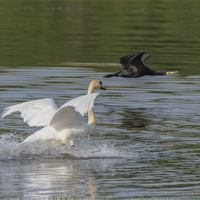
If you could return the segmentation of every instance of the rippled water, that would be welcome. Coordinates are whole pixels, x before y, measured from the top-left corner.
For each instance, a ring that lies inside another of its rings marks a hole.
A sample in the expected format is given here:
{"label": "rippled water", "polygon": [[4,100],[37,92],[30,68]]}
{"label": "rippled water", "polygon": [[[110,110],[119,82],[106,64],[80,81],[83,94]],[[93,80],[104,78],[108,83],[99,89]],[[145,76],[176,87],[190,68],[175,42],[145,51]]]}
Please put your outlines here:
{"label": "rippled water", "polygon": [[200,94],[199,89],[200,83],[199,76],[182,77],[178,75],[153,77],[147,76],[135,79],[114,78],[110,79],[102,78],[106,73],[97,73],[95,69],[91,68],[54,67],[48,68],[43,67],[8,69],[1,67],[0,99],[0,108],[1,112],[6,107],[18,103],[48,97],[52,97],[59,106],[70,99],[86,93],[89,82],[95,78],[100,79],[107,89],[102,95],[96,99],[94,110],[96,115],[97,125],[95,133],[90,137],[76,142],[76,147],[72,148],[67,145],[62,146],[46,142],[39,142],[25,146],[19,143],[38,129],[25,125],[17,112],[2,119],[0,125],[0,166],[0,198],[43,198],[57,194],[70,195],[74,194],[78,197],[97,198],[133,198],[145,196],[150,197],[190,197],[194,194],[199,194],[199,154],[200,150],[199,145],[200,118],[199,105]]}
{"label": "rippled water", "polygon": [[[96,131],[91,137],[76,141],[76,148],[71,148],[67,145],[63,145],[41,142],[26,145],[20,144],[24,139],[39,129],[25,124],[18,113],[14,113],[1,120],[0,127],[0,199],[42,199],[50,197],[56,194],[73,195],[77,198],[99,199],[106,198],[129,199],[147,197],[184,198],[189,199],[194,195],[200,196],[199,183],[199,153],[200,113],[199,109],[200,87],[199,49],[200,45],[200,5],[199,1],[108,1],[1,1],[0,10],[0,42],[0,112],[6,107],[18,103],[48,97],[53,98],[58,106],[75,97],[86,94],[88,85],[92,79],[97,78],[101,80],[107,88],[95,102],[95,111],[97,123]],[[169,76],[159,76],[155,77],[147,76],[136,79],[125,79],[116,77],[108,79],[102,77],[111,72],[119,71],[121,67],[118,63],[120,57],[139,51],[145,51],[152,56],[145,63],[152,69],[163,69],[178,70],[180,74]]]}

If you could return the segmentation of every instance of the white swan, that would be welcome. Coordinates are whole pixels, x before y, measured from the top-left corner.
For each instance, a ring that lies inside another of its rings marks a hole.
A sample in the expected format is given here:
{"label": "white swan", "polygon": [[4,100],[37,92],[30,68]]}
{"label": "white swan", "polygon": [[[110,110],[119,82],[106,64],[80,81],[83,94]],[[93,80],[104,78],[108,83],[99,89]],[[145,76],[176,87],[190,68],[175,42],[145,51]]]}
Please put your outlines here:
{"label": "white swan", "polygon": [[[28,137],[23,142],[32,142],[38,140],[55,140],[65,144],[65,143],[70,142],[70,145],[73,146],[73,139],[85,137],[93,133],[95,129],[96,125],[94,113],[93,111],[94,101],[101,93],[92,93],[94,89],[102,89],[107,90],[103,86],[101,81],[95,79],[91,81],[89,85],[87,94],[76,98],[69,101],[63,105],[58,109],[53,99],[48,98],[26,102],[15,105],[5,108],[3,113],[2,118],[12,113],[17,111],[21,112],[21,116],[24,120],[30,126],[44,126],[44,127]],[[85,123],[83,119],[84,114],[88,112],[88,123]]]}

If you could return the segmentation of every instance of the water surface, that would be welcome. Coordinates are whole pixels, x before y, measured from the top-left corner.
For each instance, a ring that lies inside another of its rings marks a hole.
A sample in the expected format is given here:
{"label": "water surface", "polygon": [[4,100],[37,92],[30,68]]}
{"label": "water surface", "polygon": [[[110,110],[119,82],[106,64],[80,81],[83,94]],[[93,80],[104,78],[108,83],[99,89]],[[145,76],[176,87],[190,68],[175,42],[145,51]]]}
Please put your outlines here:
{"label": "water surface", "polygon": [[[0,32],[1,40],[0,52],[1,58],[1,66],[45,66],[59,64],[64,62],[91,63],[118,63],[120,57],[139,51],[145,51],[152,56],[147,62],[152,68],[157,69],[166,68],[180,71],[185,75],[200,74],[199,65],[199,43],[200,3],[196,1],[156,1],[95,1],[44,1],[40,2],[28,1],[2,1],[0,6],[1,28]],[[98,70],[111,71],[109,67],[106,66]]]}
{"label": "water surface", "polygon": [[[199,109],[200,89],[199,51],[200,45],[199,35],[200,29],[200,3],[195,1],[42,1],[2,1],[0,8],[0,42],[0,112],[8,106],[23,102],[44,98],[53,98],[58,106],[75,97],[86,94],[89,82],[95,78],[100,79],[108,89],[95,101],[95,111],[97,123],[96,131],[91,137],[76,141],[76,148],[71,148],[67,145],[61,145],[44,142],[39,142],[25,146],[21,144],[26,137],[39,129],[27,126],[20,117],[20,113],[14,113],[0,121],[0,198],[7,199],[41,199],[50,197],[56,194],[73,195],[77,198],[99,199],[104,198],[127,198],[131,199],[144,197],[161,198],[190,198],[194,195],[199,196],[199,151],[200,114]],[[152,56],[145,63],[152,69],[163,69],[178,70],[179,74],[171,76],[159,76],[155,77],[147,76],[136,79],[111,78],[111,79],[102,78],[105,74],[123,69],[118,63],[120,57],[139,51],[145,51]]]}
{"label": "water surface", "polygon": [[[101,78],[106,73],[97,73],[94,69],[62,67],[50,67],[47,72],[44,67],[9,69],[1,67],[1,100],[0,109],[21,102],[50,97],[60,106],[70,99],[85,94],[90,80],[96,78],[101,80],[108,89],[95,102],[95,111],[97,122],[96,132],[91,137],[76,142],[76,148],[71,148],[67,145],[62,146],[45,142],[40,142],[26,146],[20,144],[26,137],[38,129],[25,125],[17,112],[1,120],[0,128],[1,132],[0,147],[1,178],[0,193],[1,198],[39,198],[56,194],[74,194],[78,197],[99,198],[121,197],[128,198],[145,196],[152,197],[164,196],[171,197],[191,196],[193,194],[199,194],[199,125],[200,115],[198,111],[199,103],[199,76],[182,77],[178,75],[153,77],[147,76],[137,79],[115,78],[111,79]],[[97,148],[102,151],[93,153]]]}

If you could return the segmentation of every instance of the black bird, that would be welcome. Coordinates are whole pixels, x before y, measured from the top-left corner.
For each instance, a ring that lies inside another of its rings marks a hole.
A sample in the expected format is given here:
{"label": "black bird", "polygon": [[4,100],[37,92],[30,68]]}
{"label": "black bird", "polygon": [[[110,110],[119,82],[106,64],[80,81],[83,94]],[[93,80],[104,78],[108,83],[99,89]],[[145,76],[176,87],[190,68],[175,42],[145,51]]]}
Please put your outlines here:
{"label": "black bird", "polygon": [[145,65],[145,60],[151,55],[144,55],[145,52],[138,52],[133,54],[125,56],[120,59],[120,62],[124,68],[122,71],[117,72],[113,74],[109,74],[103,77],[107,77],[108,78],[114,76],[118,77],[122,77],[137,78],[146,75],[153,75],[151,76],[158,75],[168,75],[178,73],[178,71],[173,71],[159,70],[155,70],[155,71],[150,69],[146,66]]}

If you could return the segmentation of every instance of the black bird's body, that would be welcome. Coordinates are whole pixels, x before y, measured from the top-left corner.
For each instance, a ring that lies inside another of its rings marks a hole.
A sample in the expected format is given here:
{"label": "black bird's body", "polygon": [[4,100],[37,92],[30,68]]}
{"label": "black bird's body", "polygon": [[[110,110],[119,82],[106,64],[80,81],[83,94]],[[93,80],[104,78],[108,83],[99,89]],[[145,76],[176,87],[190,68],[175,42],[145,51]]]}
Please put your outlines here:
{"label": "black bird's body", "polygon": [[120,62],[124,68],[123,70],[115,73],[104,76],[108,78],[114,76],[118,77],[122,77],[137,78],[146,75],[153,75],[151,76],[158,75],[167,75],[176,73],[178,72],[174,72],[163,70],[155,70],[155,71],[150,69],[146,66],[145,65],[145,60],[151,55],[144,55],[145,52],[139,52],[126,56],[122,57],[120,60]]}

